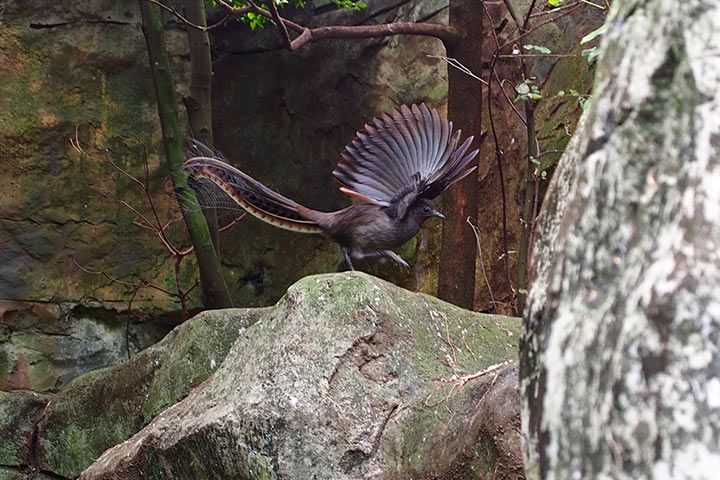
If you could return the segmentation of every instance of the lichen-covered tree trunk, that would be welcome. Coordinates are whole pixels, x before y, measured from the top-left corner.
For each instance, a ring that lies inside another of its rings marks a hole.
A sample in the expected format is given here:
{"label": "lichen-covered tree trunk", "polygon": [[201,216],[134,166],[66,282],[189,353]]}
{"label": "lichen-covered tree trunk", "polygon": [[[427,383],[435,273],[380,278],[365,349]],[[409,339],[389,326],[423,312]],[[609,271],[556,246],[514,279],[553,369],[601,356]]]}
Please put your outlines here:
{"label": "lichen-covered tree trunk", "polygon": [[142,15],[143,25],[157,99],[160,122],[162,128],[166,159],[176,195],[181,207],[198,263],[204,305],[208,308],[227,308],[233,305],[221,272],[221,266],[213,245],[207,224],[194,194],[186,182],[186,176],[181,169],[184,154],[173,85],[165,43],[160,8],[144,0],[139,0]]}
{"label": "lichen-covered tree trunk", "polygon": [[720,163],[720,6],[719,2],[655,0],[619,0],[613,3],[598,69],[594,99],[556,173],[539,226],[538,239],[532,258],[536,277],[529,296],[521,352],[521,389],[523,396],[523,429],[528,477],[554,479],[583,478],[717,478],[720,470]]}

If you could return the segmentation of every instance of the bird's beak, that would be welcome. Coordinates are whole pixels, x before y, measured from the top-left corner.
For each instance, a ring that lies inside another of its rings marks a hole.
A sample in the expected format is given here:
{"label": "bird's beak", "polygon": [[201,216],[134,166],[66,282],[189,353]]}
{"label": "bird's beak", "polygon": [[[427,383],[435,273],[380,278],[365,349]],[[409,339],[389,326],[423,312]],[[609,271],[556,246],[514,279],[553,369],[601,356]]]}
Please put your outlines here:
{"label": "bird's beak", "polygon": [[436,210],[433,210],[431,214],[432,216],[437,217],[441,219],[445,219],[445,216],[440,212]]}

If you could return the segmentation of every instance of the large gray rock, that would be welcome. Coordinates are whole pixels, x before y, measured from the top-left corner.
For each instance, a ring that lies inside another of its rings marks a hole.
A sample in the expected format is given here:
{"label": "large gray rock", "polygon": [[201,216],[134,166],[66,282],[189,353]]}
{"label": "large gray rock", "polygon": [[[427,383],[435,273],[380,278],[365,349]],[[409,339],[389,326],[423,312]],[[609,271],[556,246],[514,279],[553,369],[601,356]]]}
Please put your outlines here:
{"label": "large gray rock", "polygon": [[240,336],[218,371],[182,401],[161,413],[133,438],[107,451],[81,475],[82,480],[159,478],[176,479],[217,478],[353,479],[366,478],[522,478],[522,464],[519,448],[519,401],[514,368],[498,369],[464,384],[457,377],[515,358],[519,319],[471,313],[422,294],[414,294],[362,273],[310,276],[292,286],[280,302]]}
{"label": "large gray rock", "polygon": [[179,326],[157,344],[132,357],[128,362],[114,368],[93,371],[76,379],[63,389],[44,410],[36,428],[36,438],[33,446],[34,464],[39,469],[69,478],[74,478],[108,448],[127,439],[138,431],[161,411],[186,396],[191,389],[206,379],[221,363],[237,337],[262,314],[262,310],[225,310],[218,312],[201,314]]}

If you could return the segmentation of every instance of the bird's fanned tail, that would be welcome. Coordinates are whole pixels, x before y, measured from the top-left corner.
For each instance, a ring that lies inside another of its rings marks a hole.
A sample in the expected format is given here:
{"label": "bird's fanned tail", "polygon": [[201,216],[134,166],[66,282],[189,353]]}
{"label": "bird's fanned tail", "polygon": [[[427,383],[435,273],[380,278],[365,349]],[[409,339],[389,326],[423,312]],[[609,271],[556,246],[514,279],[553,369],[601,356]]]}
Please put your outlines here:
{"label": "bird's fanned tail", "polygon": [[[227,208],[229,198],[231,205],[235,204],[262,221],[287,230],[305,233],[322,233],[317,223],[302,216],[299,210],[308,211],[308,209],[270,189],[251,177],[222,160],[207,156],[198,156],[189,159],[184,163],[183,168],[190,176],[189,185],[194,188],[203,207],[212,208]],[[219,189],[228,197],[212,193],[212,188]]]}

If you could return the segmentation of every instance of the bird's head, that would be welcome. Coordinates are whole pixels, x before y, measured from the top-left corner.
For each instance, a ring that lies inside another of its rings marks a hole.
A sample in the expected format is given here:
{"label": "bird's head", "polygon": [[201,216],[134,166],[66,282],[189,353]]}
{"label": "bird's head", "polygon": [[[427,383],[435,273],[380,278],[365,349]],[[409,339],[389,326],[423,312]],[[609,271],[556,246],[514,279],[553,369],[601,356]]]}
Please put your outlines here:
{"label": "bird's head", "polygon": [[444,215],[435,208],[431,200],[423,198],[417,201],[413,206],[412,210],[415,217],[421,219],[421,223],[428,219],[428,218],[435,217],[442,219],[445,219]]}

